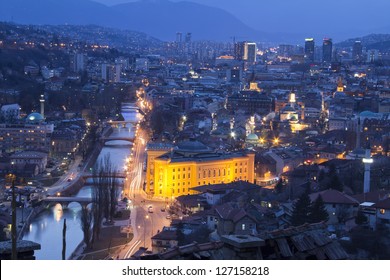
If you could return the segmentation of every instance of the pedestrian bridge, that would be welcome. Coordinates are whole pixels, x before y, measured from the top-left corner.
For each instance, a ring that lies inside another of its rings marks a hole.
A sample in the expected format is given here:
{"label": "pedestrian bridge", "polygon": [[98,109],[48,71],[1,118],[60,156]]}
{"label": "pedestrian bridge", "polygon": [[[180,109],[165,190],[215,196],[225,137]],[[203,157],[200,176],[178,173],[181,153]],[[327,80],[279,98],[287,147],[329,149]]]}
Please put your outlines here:
{"label": "pedestrian bridge", "polygon": [[106,123],[112,126],[111,127],[117,128],[121,127],[126,128],[126,126],[130,124],[131,125],[133,126],[137,124],[137,121],[128,121],[122,120],[124,121],[117,121],[111,120]]}
{"label": "pedestrian bridge", "polygon": [[110,141],[119,140],[126,141],[132,143],[133,143],[135,138],[133,137],[102,137],[101,136],[100,141],[104,144]]}
{"label": "pedestrian bridge", "polygon": [[80,204],[82,208],[86,208],[89,204],[93,203],[92,198],[88,197],[70,197],[54,196],[50,196],[41,200],[43,205],[47,207],[50,207],[60,203],[63,209],[67,209],[69,204],[74,202]]}

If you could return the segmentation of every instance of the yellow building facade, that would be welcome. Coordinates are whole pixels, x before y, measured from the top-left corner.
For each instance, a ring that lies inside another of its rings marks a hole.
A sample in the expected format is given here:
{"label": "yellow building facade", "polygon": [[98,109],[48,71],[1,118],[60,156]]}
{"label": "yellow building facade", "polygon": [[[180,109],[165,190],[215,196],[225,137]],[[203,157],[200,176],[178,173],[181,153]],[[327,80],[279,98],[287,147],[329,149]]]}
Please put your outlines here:
{"label": "yellow building facade", "polygon": [[164,151],[158,147],[148,147],[147,153],[148,157],[147,162],[147,174],[146,191],[149,196],[162,197],[168,199],[172,199],[178,196],[196,193],[190,189],[193,187],[211,184],[229,183],[233,181],[240,180],[254,182],[254,153],[245,152],[225,153],[215,153],[199,142],[195,141],[186,141],[173,149]]}

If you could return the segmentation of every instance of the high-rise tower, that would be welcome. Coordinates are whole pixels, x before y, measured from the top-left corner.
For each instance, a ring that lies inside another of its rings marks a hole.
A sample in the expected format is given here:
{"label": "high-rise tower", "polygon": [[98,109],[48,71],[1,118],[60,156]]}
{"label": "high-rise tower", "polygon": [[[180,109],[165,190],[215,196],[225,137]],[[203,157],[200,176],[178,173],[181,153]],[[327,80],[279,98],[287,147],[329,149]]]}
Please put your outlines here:
{"label": "high-rise tower", "polygon": [[315,43],[313,38],[306,38],[305,41],[305,61],[310,63],[314,62],[314,55],[315,47]]}
{"label": "high-rise tower", "polygon": [[361,41],[355,41],[354,46],[353,44],[352,57],[354,62],[358,63],[362,62],[363,58],[362,53],[362,45]]}
{"label": "high-rise tower", "polygon": [[333,48],[332,39],[328,38],[324,38],[323,41],[323,48],[322,46],[323,51],[322,62],[329,63],[332,61],[332,50]]}

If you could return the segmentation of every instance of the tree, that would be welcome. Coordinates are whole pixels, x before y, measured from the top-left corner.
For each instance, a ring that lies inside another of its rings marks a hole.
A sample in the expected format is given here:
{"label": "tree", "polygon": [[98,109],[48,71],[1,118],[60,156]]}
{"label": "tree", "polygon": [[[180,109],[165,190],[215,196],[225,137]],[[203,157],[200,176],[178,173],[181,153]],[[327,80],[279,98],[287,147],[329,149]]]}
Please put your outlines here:
{"label": "tree", "polygon": [[341,193],[343,190],[343,184],[340,179],[338,175],[336,174],[335,174],[330,178],[330,182],[328,184],[328,188],[340,191]]}
{"label": "tree", "polygon": [[279,179],[278,183],[276,184],[274,189],[276,193],[277,193],[279,194],[283,192],[283,187],[284,187],[282,179]]}
{"label": "tree", "polygon": [[176,229],[176,233],[178,244],[178,246],[181,246],[187,244],[186,241],[185,235],[183,231],[184,231],[184,226],[182,221],[180,221],[177,225]]}
{"label": "tree", "polygon": [[355,218],[355,223],[358,225],[362,225],[366,223],[368,219],[367,218],[362,211],[358,211],[357,214],[357,216]]}
{"label": "tree", "polygon": [[326,175],[324,170],[321,169],[318,176],[318,182],[322,182],[325,178]]}
{"label": "tree", "polygon": [[64,219],[63,227],[62,238],[63,243],[62,250],[62,260],[65,260],[66,258],[66,227],[67,229],[66,223],[66,219]]}
{"label": "tree", "polygon": [[291,222],[293,226],[297,226],[309,222],[309,212],[311,204],[310,198],[308,194],[308,192],[304,192],[293,205],[293,211],[291,219]]}
{"label": "tree", "polygon": [[81,211],[81,216],[80,218],[81,226],[83,233],[83,240],[87,247],[88,248],[90,247],[91,243],[91,235],[92,235],[91,231],[91,227],[93,220],[93,218],[92,211],[86,207],[83,207]]}
{"label": "tree", "polygon": [[319,195],[316,199],[311,205],[309,212],[309,216],[308,216],[310,223],[316,223],[324,221],[328,221],[329,217],[328,213],[325,208],[324,202],[321,195]]}
{"label": "tree", "polygon": [[93,170],[93,178],[94,186],[92,190],[92,199],[93,203],[92,210],[93,220],[92,235],[92,239],[91,243],[93,244],[95,240],[99,240],[101,226],[104,218],[106,223],[112,223],[116,208],[117,203],[118,189],[118,183],[116,174],[117,172],[116,170],[112,169],[112,165],[109,154],[108,154],[96,164]]}

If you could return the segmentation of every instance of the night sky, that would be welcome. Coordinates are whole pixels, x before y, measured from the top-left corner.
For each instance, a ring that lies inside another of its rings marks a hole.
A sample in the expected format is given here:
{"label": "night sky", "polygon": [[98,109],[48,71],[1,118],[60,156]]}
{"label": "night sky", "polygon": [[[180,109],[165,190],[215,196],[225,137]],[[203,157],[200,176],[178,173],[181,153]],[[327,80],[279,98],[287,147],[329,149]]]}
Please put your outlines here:
{"label": "night sky", "polygon": [[[336,38],[365,35],[369,33],[390,33],[390,21],[388,15],[390,8],[390,1],[386,0],[375,0],[371,1],[363,0],[330,0],[324,1],[302,0],[192,0],[189,2],[194,2],[223,9],[229,12],[251,27],[258,30],[265,30],[269,32],[287,32],[298,33],[310,36],[311,33],[319,33],[325,36]],[[130,0],[94,0],[107,5],[112,5],[129,2],[135,2]],[[179,2],[179,0],[170,0],[174,2]]]}

